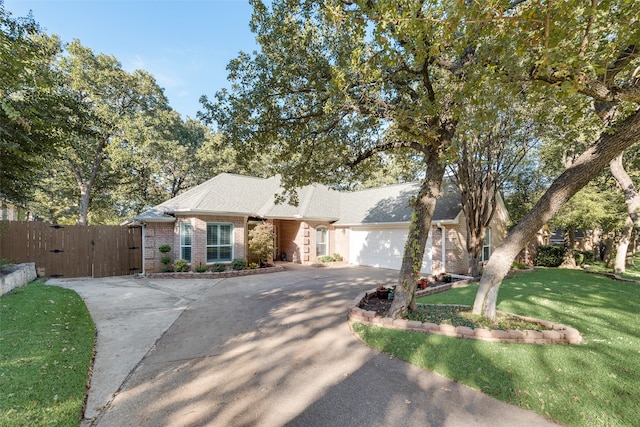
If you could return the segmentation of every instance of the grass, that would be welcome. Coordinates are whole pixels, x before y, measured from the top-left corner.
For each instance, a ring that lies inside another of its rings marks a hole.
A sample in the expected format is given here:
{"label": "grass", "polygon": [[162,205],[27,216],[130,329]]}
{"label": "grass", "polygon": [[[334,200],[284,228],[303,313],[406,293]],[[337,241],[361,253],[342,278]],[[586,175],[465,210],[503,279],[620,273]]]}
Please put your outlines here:
{"label": "grass", "polygon": [[498,313],[494,322],[486,318],[471,313],[471,306],[427,304],[420,303],[415,311],[410,312],[408,316],[409,320],[414,320],[422,322],[429,322],[439,324],[447,324],[455,326],[465,326],[476,329],[479,328],[509,330],[535,330],[537,331],[545,329],[539,324],[527,321],[502,313]]}
{"label": "grass", "polygon": [[[533,273],[521,273],[503,283],[499,292],[498,309],[510,312],[553,321],[577,328],[585,338],[585,344],[576,346],[556,345],[502,344],[407,332],[355,324],[353,329],[369,345],[416,365],[433,371],[477,389],[506,402],[531,410],[569,426],[637,426],[640,416],[640,285],[615,281],[602,276],[589,274],[578,270],[540,269]],[[473,305],[477,284],[422,298],[420,303]]]}
{"label": "grass", "polygon": [[77,426],[81,418],[88,376],[93,354],[95,327],[83,301],[75,292],[62,288],[44,285],[42,279],[16,289],[0,298],[0,425],[5,427],[22,426]]}

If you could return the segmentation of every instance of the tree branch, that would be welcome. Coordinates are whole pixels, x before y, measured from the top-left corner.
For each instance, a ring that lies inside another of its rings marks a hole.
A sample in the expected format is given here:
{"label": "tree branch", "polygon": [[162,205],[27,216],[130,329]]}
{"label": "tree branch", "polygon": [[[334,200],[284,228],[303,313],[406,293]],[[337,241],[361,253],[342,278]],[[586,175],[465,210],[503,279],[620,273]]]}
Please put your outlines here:
{"label": "tree branch", "polygon": [[425,154],[427,154],[427,149],[419,143],[410,141],[406,141],[402,142],[389,142],[380,144],[367,150],[359,155],[356,159],[352,161],[347,163],[348,167],[352,168],[358,165],[378,153],[395,149],[404,148],[410,148]]}

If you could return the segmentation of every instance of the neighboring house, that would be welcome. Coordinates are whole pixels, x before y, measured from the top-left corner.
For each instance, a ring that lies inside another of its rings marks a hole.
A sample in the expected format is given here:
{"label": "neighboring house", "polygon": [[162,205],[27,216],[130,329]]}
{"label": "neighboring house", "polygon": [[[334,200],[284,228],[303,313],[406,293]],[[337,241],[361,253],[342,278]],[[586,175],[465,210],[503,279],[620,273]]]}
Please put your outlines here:
{"label": "neighboring house", "polygon": [[[161,267],[159,245],[168,244],[172,247],[171,259],[186,259],[194,267],[200,265],[231,262],[234,258],[248,258],[248,231],[260,221],[267,221],[275,225],[275,258],[300,263],[314,263],[323,255],[340,254],[347,263],[400,270],[411,215],[410,200],[418,191],[418,183],[403,184],[352,192],[338,192],[320,184],[308,185],[298,190],[299,206],[275,203],[275,195],[281,192],[280,179],[276,177],[266,179],[223,173],[190,190],[147,211],[130,220],[143,226],[144,268],[147,272],[159,271]],[[425,274],[449,273],[467,274],[468,260],[465,248],[466,228],[458,191],[454,185],[445,185],[442,197],[438,199],[421,271]],[[507,213],[500,197],[497,211],[485,238],[484,258],[488,259],[494,247],[506,235]]]}

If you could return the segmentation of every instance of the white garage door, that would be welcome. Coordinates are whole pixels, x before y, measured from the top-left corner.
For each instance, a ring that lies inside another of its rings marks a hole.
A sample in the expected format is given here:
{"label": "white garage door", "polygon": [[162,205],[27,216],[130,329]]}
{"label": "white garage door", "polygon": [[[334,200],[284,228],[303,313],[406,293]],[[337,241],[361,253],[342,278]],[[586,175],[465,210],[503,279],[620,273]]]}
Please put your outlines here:
{"label": "white garage door", "polygon": [[[361,229],[351,229],[350,234],[350,262],[353,264],[398,270],[401,268],[403,253],[408,233],[408,229],[399,229],[363,228]],[[426,246],[421,273],[430,274],[432,270],[432,236],[430,234]]]}

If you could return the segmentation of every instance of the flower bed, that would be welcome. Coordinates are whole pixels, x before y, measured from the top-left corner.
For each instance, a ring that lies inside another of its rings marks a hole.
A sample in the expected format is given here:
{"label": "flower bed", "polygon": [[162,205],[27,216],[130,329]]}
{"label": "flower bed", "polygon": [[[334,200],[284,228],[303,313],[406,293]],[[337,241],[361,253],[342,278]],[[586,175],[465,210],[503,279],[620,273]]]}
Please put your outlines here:
{"label": "flower bed", "polygon": [[[376,293],[375,289],[357,296],[349,306],[349,322],[364,323],[382,327],[409,331],[480,340],[492,342],[511,343],[544,344],[582,344],[582,337],[578,330],[565,325],[503,312],[498,312],[509,316],[539,325],[542,330],[504,330],[479,328],[475,329],[465,326],[455,326],[448,324],[438,324],[427,322],[414,321],[406,319],[393,319],[389,317],[381,317],[375,310],[366,310],[360,307],[363,300]],[[452,284],[448,284],[429,289],[430,293],[441,292],[450,288]]]}

